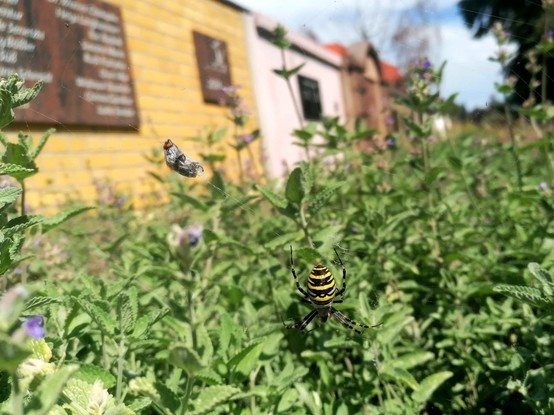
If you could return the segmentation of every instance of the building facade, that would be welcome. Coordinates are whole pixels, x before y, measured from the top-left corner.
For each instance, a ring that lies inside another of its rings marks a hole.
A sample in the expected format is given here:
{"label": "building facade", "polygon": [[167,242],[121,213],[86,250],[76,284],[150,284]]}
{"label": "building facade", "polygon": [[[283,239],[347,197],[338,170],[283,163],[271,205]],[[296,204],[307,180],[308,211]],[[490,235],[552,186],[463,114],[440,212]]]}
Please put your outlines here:
{"label": "building facade", "polygon": [[[36,16],[27,16],[25,11],[12,10],[12,23],[39,29],[41,20],[49,21],[52,29],[37,30],[34,38],[20,39],[34,45],[34,51],[28,55],[20,54],[20,61],[11,66],[40,66],[39,57],[43,59],[41,72],[36,69],[20,75],[32,84],[34,74],[47,78],[42,94],[48,99],[41,109],[16,109],[16,123],[9,126],[8,135],[13,138],[17,129],[37,137],[50,125],[58,128],[37,160],[41,172],[28,180],[27,188],[30,207],[45,211],[71,198],[93,202],[98,199],[98,186],[109,185],[131,196],[136,206],[158,202],[158,196],[152,196],[159,187],[147,172],[170,173],[165,166],[159,169],[144,158],[155,149],[160,150],[165,139],[171,139],[191,158],[199,160],[198,153],[207,150],[202,143],[187,141],[191,137],[204,135],[211,130],[227,126],[229,130],[219,149],[232,158],[233,129],[229,121],[229,108],[218,103],[217,95],[206,95],[207,89],[218,90],[226,83],[242,85],[241,94],[251,111],[247,127],[255,130],[257,117],[254,101],[243,16],[246,11],[231,2],[211,0],[171,0],[163,2],[146,2],[126,0],[53,2],[49,0],[20,0],[24,7],[37,7]],[[209,72],[201,73],[207,63],[229,77],[220,79]],[[253,143],[254,163],[260,163],[258,143]],[[10,65],[0,62],[0,67],[5,73],[11,70]],[[229,162],[228,174],[237,176],[233,164]],[[208,180],[212,173],[207,171],[202,178],[189,180]],[[49,40],[58,45],[49,49]],[[96,103],[95,109],[87,108]]]}
{"label": "building facade", "polygon": [[[245,16],[249,55],[262,138],[266,172],[270,178],[279,178],[306,157],[304,150],[293,144],[296,140],[292,135],[293,131],[312,121],[318,121],[325,117],[339,117],[345,122],[344,92],[341,80],[341,58],[313,40],[299,33],[288,31],[286,38],[293,46],[285,50],[283,55],[281,50],[271,43],[271,33],[279,24],[268,17],[253,13]],[[283,67],[283,57],[288,69],[304,64],[298,73],[291,78],[292,96],[284,79],[273,72]]]}

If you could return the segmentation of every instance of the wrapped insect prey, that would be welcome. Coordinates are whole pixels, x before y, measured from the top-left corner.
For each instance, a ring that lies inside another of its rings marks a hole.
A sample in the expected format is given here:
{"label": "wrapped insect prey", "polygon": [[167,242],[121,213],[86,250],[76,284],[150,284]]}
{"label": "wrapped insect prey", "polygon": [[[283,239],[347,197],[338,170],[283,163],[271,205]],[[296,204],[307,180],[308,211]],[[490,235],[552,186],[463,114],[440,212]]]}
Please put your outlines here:
{"label": "wrapped insect prey", "polygon": [[193,178],[201,175],[204,173],[204,169],[200,163],[187,158],[183,152],[169,139],[164,143],[163,147],[165,154],[165,158],[167,166],[178,173],[184,176]]}

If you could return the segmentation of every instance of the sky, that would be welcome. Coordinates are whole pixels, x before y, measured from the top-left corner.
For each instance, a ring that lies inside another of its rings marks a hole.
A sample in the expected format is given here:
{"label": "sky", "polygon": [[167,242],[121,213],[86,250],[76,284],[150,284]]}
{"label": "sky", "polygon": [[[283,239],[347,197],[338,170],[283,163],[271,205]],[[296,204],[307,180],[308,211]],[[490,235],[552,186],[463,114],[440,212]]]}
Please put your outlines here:
{"label": "sky", "polygon": [[[485,107],[495,93],[494,83],[501,81],[500,70],[497,63],[491,62],[488,58],[494,54],[498,48],[492,35],[477,40],[472,38],[472,34],[465,25],[457,6],[458,0],[436,0],[434,7],[424,12],[433,44],[433,52],[430,56],[431,61],[438,66],[442,61],[447,61],[444,73],[442,88],[443,97],[458,92],[457,102],[466,106],[469,110],[479,107]],[[393,64],[397,64],[393,49],[394,45],[387,47],[378,44],[379,32],[387,20],[391,20],[404,10],[413,6],[416,0],[232,0],[236,3],[248,9],[268,16],[284,25],[289,30],[299,31],[312,30],[321,43],[337,43],[348,44],[359,40],[359,35],[353,30],[353,21],[360,21],[360,15],[366,24],[372,42],[379,52],[382,59]]]}

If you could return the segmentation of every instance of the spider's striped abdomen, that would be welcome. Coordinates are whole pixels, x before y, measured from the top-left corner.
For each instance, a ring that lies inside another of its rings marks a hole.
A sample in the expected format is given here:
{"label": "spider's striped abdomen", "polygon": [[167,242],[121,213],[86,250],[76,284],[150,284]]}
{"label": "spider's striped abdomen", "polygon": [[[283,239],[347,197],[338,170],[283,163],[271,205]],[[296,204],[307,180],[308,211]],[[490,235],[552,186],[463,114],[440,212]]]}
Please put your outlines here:
{"label": "spider's striped abdomen", "polygon": [[307,290],[310,300],[317,306],[327,306],[331,304],[336,294],[336,282],[334,277],[327,267],[320,265],[316,265],[312,270],[308,278]]}

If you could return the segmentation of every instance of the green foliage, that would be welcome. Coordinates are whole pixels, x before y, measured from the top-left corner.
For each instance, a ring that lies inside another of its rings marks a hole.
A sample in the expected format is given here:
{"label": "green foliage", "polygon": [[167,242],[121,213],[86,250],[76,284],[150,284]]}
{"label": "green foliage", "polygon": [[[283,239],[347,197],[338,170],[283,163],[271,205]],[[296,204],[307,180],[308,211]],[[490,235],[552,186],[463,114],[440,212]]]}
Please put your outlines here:
{"label": "green foliage", "polygon": [[35,98],[38,94],[43,85],[42,81],[37,82],[32,88],[26,89],[24,87],[24,82],[15,74],[6,78],[0,79],[0,128],[4,127],[13,121],[14,117],[13,108],[26,104]]}
{"label": "green foliage", "polygon": [[[432,142],[430,114],[442,113],[453,99],[439,100],[438,87],[443,67],[434,70],[425,59],[413,71],[412,87],[403,102],[412,110],[394,147],[378,146],[374,133],[359,124],[350,132],[336,117],[300,128],[293,134],[309,158],[293,168],[282,183],[231,183],[217,167],[218,157],[205,159],[214,175],[207,181],[157,177],[172,198],[167,206],[142,212],[110,212],[73,219],[71,227],[53,228],[82,210],[78,208],[49,218],[14,213],[12,206],[24,192],[14,187],[0,188],[1,241],[11,241],[4,252],[17,260],[25,232],[42,230],[40,243],[30,244],[28,251],[36,256],[22,274],[5,274],[30,281],[32,298],[16,297],[0,320],[0,362],[14,380],[13,372],[29,375],[18,385],[28,399],[39,399],[36,410],[58,414],[79,413],[79,407],[96,408],[96,413],[185,414],[281,414],[553,413],[551,328],[553,281],[551,277],[554,211],[551,200],[553,182],[538,186],[549,174],[543,159],[544,144],[515,149],[492,139],[484,140],[482,131],[454,134],[449,141]],[[315,263],[326,264],[341,284],[342,268],[335,262],[335,248],[347,269],[347,289],[344,302],[333,305],[356,320],[375,327],[359,335],[335,322],[313,323],[309,334],[285,329],[286,320],[296,320],[307,313],[290,272],[289,245],[294,245],[294,264],[302,286]],[[44,315],[49,348],[34,348],[16,336],[22,316]],[[218,155],[215,146],[225,133],[212,129],[204,138],[208,156]],[[10,152],[32,172],[30,145],[23,144]],[[514,150],[521,161],[521,186],[512,185]],[[23,395],[9,391],[0,412],[5,414]],[[45,398],[40,385],[49,378],[56,394]],[[360,139],[375,145],[373,153],[359,151]],[[288,48],[284,31],[276,31],[276,44]],[[527,284],[523,266],[529,262],[534,283]],[[51,260],[65,249],[71,253],[63,262]],[[57,246],[52,256],[45,248],[48,243]],[[11,385],[0,377],[0,391]],[[161,162],[154,153],[151,162]]]}
{"label": "green foliage", "polygon": [[[25,215],[25,179],[37,173],[38,169],[35,160],[46,144],[54,130],[48,130],[41,138],[37,146],[33,148],[31,136],[19,133],[17,142],[9,142],[6,136],[0,131],[0,140],[5,150],[0,155],[0,175],[10,176],[17,181],[20,187],[8,186],[0,188],[0,280],[4,288],[14,285],[11,289],[5,291],[0,302],[0,373],[8,375],[1,378],[9,381],[0,383],[3,398],[0,402],[0,413],[29,414],[38,415],[57,412],[56,405],[69,379],[79,368],[75,365],[67,365],[56,367],[49,363],[51,352],[46,344],[41,342],[40,347],[28,337],[43,337],[42,317],[32,317],[22,313],[40,304],[44,305],[54,302],[50,297],[41,302],[31,299],[32,304],[25,305],[27,291],[20,285],[9,284],[7,274],[27,258],[20,253],[27,231],[42,226],[43,231],[50,230],[87,209],[88,208],[74,208],[49,218],[38,215]],[[31,89],[23,89],[23,82],[15,75],[0,80],[0,127],[4,127],[14,119],[13,108],[24,104],[35,98],[42,86],[42,82],[37,82]],[[21,212],[15,213],[13,207],[21,197]]]}

